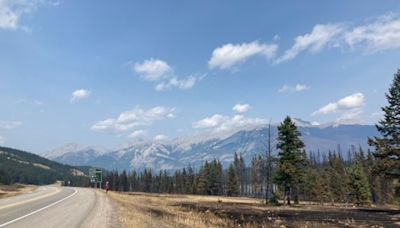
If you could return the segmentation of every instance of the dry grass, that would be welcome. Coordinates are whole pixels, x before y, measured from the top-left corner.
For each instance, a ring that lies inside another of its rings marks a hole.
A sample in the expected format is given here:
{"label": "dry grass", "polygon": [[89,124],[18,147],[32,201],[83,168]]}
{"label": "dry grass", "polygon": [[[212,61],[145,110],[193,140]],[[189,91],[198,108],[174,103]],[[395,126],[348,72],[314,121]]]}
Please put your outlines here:
{"label": "dry grass", "polygon": [[189,227],[193,228],[214,227],[317,227],[396,227],[395,222],[400,220],[396,215],[400,213],[398,210],[382,209],[366,209],[337,207],[314,205],[303,205],[296,207],[291,207],[283,206],[279,207],[267,206],[259,199],[241,197],[235,198],[207,196],[158,194],[132,193],[126,194],[111,192],[110,195],[119,205],[121,222],[127,227]]}
{"label": "dry grass", "polygon": [[27,185],[16,184],[12,185],[0,185],[0,198],[2,198],[14,196],[26,193],[32,192],[38,187],[31,185]]}
{"label": "dry grass", "polygon": [[[189,201],[194,202],[202,201],[207,199],[197,196],[187,196],[165,195],[146,194],[142,193],[126,194],[115,193],[111,192],[110,196],[118,202],[119,202],[121,214],[121,222],[127,227],[190,227],[194,228],[207,227],[230,227],[234,226],[234,223],[228,219],[220,218],[209,212],[200,212],[184,210],[180,207],[175,205]],[[217,198],[212,200],[217,201]]]}

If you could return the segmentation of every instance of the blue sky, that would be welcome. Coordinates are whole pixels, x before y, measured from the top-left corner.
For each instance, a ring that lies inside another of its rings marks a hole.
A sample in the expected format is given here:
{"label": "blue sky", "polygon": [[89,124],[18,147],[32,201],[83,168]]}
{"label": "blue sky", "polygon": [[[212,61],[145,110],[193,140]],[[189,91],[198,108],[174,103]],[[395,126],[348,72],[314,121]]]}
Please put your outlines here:
{"label": "blue sky", "polygon": [[321,124],[329,122],[372,124],[380,117],[380,107],[386,104],[384,94],[399,66],[400,52],[400,4],[396,1],[170,1],[148,1],[0,0],[0,144],[39,153],[71,142],[112,147],[129,141],[145,139],[163,140],[206,132],[229,132],[242,127],[264,123],[270,119],[277,123],[288,115]]}

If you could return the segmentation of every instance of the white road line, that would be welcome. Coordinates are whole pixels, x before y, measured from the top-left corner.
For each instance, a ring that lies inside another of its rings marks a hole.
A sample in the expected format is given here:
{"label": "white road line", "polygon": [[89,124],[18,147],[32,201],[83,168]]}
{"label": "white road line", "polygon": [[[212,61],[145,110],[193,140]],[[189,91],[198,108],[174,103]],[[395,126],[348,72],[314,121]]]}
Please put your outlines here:
{"label": "white road line", "polygon": [[39,212],[49,208],[59,203],[72,197],[76,194],[77,194],[78,190],[74,189],[74,193],[66,197],[48,205],[39,209],[29,213],[25,215],[7,222],[2,224],[0,224],[0,228],[9,225],[25,218],[35,214]]}

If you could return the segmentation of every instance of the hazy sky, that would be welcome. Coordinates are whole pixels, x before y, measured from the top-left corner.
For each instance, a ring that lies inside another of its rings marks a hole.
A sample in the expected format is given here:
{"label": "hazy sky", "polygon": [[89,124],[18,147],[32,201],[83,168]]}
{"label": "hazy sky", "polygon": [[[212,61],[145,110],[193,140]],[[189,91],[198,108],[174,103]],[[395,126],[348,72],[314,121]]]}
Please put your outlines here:
{"label": "hazy sky", "polygon": [[380,116],[380,106],[385,105],[384,95],[400,63],[400,4],[395,1],[154,1],[0,0],[0,144],[36,152],[42,152],[71,142],[112,147],[131,140],[147,139],[162,140],[209,131],[217,132],[230,131],[251,124],[264,123],[270,119],[277,123],[288,115],[316,123],[335,121],[350,123],[374,123]]}

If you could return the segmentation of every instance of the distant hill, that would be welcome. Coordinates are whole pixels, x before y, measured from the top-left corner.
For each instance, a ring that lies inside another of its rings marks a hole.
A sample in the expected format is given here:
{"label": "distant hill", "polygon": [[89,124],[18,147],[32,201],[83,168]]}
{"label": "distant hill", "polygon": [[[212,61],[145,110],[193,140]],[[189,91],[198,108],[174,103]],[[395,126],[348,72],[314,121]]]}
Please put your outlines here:
{"label": "distant hill", "polygon": [[[125,169],[139,169],[150,168],[154,170],[167,169],[172,170],[181,168],[190,164],[196,167],[206,160],[219,159],[225,167],[233,160],[233,156],[235,152],[242,153],[248,165],[253,155],[258,154],[264,154],[266,150],[268,127],[264,125],[261,125],[235,131],[228,134],[209,134],[177,139],[168,141],[143,141],[135,142],[115,150],[98,150],[94,147],[69,145],[46,154],[49,159],[72,165],[91,165],[105,168],[111,170],[116,169],[120,170]],[[320,151],[322,155],[330,150],[337,150],[339,146],[345,158],[348,150],[352,147],[368,149],[367,139],[378,134],[375,127],[371,125],[355,125],[327,124],[322,126],[305,121],[295,119],[296,124],[298,125],[305,143],[307,152],[312,151]],[[275,148],[275,140],[277,133],[276,125],[271,127],[274,147]],[[274,153],[278,152],[274,149]]]}
{"label": "distant hill", "polygon": [[52,184],[58,180],[65,181],[70,181],[74,185],[86,185],[88,178],[83,171],[85,171],[86,167],[81,167],[79,168],[68,165],[61,164],[39,156],[38,155],[6,147],[0,147],[0,183],[5,184],[19,183],[43,185],[46,184]]}

